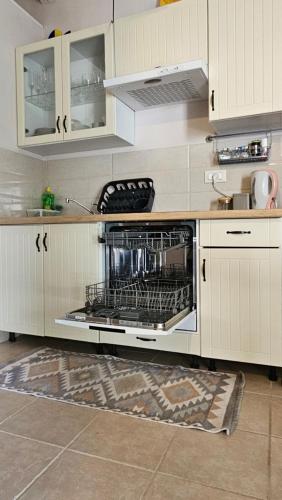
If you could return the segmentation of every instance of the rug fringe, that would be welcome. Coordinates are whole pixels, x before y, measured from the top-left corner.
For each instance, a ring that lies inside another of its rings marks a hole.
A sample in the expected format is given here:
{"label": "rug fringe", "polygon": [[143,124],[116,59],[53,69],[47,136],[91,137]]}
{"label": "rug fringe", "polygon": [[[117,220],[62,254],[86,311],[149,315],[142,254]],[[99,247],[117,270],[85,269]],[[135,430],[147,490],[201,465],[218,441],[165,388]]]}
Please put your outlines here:
{"label": "rug fringe", "polygon": [[[234,398],[234,403],[233,410],[229,418],[230,422],[229,423],[229,427],[226,428],[226,432],[228,436],[232,434],[235,430],[238,424],[239,420],[242,403],[244,393],[245,381],[245,377],[244,372],[240,371],[237,376],[236,385],[233,392],[237,391],[236,392],[236,394]],[[231,398],[230,403],[232,400]],[[238,379],[240,378],[241,380]]]}

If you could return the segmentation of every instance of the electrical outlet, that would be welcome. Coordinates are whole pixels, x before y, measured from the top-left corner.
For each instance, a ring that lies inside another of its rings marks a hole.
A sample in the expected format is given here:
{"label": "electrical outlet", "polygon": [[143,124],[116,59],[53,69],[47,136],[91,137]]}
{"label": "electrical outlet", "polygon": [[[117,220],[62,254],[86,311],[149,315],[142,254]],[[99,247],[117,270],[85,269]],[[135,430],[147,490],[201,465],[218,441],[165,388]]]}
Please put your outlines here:
{"label": "electrical outlet", "polygon": [[216,169],[218,170],[206,170],[205,173],[205,183],[212,183],[212,179],[214,176],[214,182],[217,183],[222,183],[226,182],[226,170],[222,170]]}

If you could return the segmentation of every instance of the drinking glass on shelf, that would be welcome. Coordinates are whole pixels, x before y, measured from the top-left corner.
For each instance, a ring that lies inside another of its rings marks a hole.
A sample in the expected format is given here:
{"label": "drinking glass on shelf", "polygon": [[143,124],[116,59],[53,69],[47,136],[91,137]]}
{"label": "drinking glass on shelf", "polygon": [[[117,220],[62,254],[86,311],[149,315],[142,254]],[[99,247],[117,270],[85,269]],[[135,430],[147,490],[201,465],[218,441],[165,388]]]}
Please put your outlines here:
{"label": "drinking glass on shelf", "polygon": [[34,75],[34,81],[35,87],[35,91],[37,95],[41,93],[41,85],[40,76],[41,76],[37,71]]}
{"label": "drinking glass on shelf", "polygon": [[54,80],[54,69],[53,67],[49,67],[47,71],[47,75],[48,89],[49,92],[53,92],[54,90],[55,81]]}
{"label": "drinking glass on shelf", "polygon": [[33,95],[34,83],[34,74],[32,70],[30,70],[28,71],[29,81],[30,93],[31,97]]}
{"label": "drinking glass on shelf", "polygon": [[42,92],[47,93],[48,91],[48,84],[47,69],[46,67],[42,67],[41,79],[42,87]]}

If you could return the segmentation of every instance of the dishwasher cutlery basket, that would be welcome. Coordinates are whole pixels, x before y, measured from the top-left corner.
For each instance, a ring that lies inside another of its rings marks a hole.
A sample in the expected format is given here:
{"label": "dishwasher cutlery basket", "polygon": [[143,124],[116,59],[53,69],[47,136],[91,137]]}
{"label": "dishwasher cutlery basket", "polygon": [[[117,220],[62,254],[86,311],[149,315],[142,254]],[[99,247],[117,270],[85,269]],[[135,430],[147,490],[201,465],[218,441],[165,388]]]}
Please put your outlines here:
{"label": "dishwasher cutlery basket", "polygon": [[138,179],[130,179],[114,181],[107,183],[104,187],[101,194],[97,207],[98,212],[106,214],[113,213],[123,213],[146,212],[151,212],[154,200],[155,192],[152,178],[140,178]]}

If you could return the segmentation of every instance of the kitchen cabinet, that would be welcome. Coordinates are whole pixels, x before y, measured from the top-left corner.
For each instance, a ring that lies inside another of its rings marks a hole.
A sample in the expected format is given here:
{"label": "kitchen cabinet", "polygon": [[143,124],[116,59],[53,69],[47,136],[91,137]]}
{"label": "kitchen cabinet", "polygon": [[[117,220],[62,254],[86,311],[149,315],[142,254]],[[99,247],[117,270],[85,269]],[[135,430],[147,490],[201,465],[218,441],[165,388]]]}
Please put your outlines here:
{"label": "kitchen cabinet", "polygon": [[[282,41],[281,34],[282,10],[280,0],[220,0],[209,0],[209,75],[210,97],[209,118],[213,121],[262,114],[267,114],[282,109],[281,94],[281,85],[282,75],[280,62]],[[232,122],[221,127],[226,130],[232,129]],[[260,123],[253,121],[253,128],[259,128]],[[244,122],[238,122],[238,127],[243,129]]]}
{"label": "kitchen cabinet", "polygon": [[116,76],[121,76],[153,69],[159,66],[165,66],[182,63],[192,60],[202,59],[207,62],[207,0],[184,0],[164,7],[152,9],[141,14],[123,18],[117,19],[115,23],[115,54]]}
{"label": "kitchen cabinet", "polygon": [[114,75],[113,47],[113,28],[111,23],[18,48],[16,53],[17,71],[18,141],[18,145],[40,154],[84,150],[97,148],[97,139],[100,139],[101,148],[117,145],[125,145],[134,143],[134,114],[126,105],[117,102],[115,98],[106,92],[103,86],[103,80]]}
{"label": "kitchen cabinet", "polygon": [[61,132],[60,122],[62,114],[62,97],[60,77],[61,65],[61,41],[58,37],[53,39],[41,41],[28,46],[17,49],[17,95],[18,131],[18,145],[23,145],[38,144],[46,142],[50,143],[55,141],[59,141],[61,137]]}
{"label": "kitchen cabinet", "polygon": [[[229,230],[227,221],[201,221],[200,260],[201,271],[200,282],[201,355],[205,357],[271,365],[276,366],[281,366],[282,355],[281,324],[281,253],[279,235],[281,231],[274,238],[274,231],[269,230],[269,224],[273,223],[273,230],[277,228],[277,224],[282,222],[278,220],[244,221],[248,225],[248,234],[245,226],[239,227],[241,221],[229,221]],[[262,225],[255,226],[258,221],[265,225],[265,235],[262,243]],[[256,228],[259,241],[255,244],[252,233]],[[222,225],[225,225],[223,238]],[[263,248],[263,244],[269,247]]]}
{"label": "kitchen cabinet", "polygon": [[0,271],[1,275],[0,286],[0,330],[4,331],[42,336],[44,335],[44,307],[43,284],[43,254],[42,250],[43,232],[42,226],[0,226]]}
{"label": "kitchen cabinet", "polygon": [[67,310],[79,307],[85,300],[85,287],[92,279],[94,283],[99,280],[98,275],[100,264],[100,258],[98,242],[98,224],[60,224],[56,225],[14,226],[0,227],[0,258],[1,273],[0,296],[0,330],[26,334],[55,337],[95,342],[99,342],[99,332],[67,328],[55,325],[55,318],[64,315]]}
{"label": "kitchen cabinet", "polygon": [[45,245],[44,254],[44,288],[45,310],[45,336],[78,339],[91,342],[98,342],[98,332],[84,329],[75,329],[55,324],[55,318],[63,317],[66,311],[75,310],[85,303],[85,287],[90,284],[99,281],[99,270],[101,266],[101,258],[98,240],[98,224],[61,224],[44,226]]}

